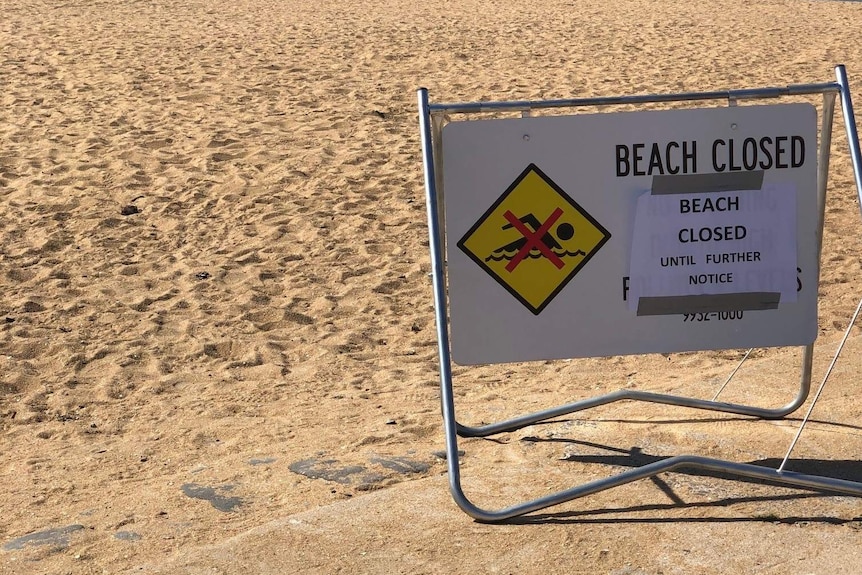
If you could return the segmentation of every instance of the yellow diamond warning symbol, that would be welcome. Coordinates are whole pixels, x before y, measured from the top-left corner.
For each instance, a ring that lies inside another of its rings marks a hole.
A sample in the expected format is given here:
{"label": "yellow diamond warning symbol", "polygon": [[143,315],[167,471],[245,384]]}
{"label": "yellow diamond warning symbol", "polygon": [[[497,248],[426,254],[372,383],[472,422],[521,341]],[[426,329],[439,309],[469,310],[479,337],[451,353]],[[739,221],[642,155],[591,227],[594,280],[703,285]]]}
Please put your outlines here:
{"label": "yellow diamond warning symbol", "polygon": [[610,238],[611,234],[535,165],[531,163],[502,195],[458,242],[458,247],[537,316]]}

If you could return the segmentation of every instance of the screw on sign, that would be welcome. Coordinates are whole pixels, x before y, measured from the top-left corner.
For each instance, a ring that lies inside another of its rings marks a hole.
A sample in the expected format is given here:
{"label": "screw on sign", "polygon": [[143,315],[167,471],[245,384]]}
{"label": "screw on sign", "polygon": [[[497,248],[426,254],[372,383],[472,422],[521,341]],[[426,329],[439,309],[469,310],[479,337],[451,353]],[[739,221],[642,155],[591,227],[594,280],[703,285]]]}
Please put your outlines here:
{"label": "screw on sign", "polygon": [[539,314],[611,236],[604,228],[534,164],[530,164],[513,183],[458,242],[458,247],[494,279],[535,315]]}

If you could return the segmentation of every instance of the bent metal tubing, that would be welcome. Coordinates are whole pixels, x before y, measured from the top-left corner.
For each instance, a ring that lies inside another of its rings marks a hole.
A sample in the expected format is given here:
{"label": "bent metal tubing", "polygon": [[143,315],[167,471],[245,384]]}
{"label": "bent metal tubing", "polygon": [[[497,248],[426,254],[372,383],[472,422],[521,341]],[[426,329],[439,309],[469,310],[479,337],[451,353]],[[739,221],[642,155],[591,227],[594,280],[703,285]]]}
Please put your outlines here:
{"label": "bent metal tubing", "polygon": [[[543,421],[584,410],[624,400],[648,402],[750,416],[763,419],[779,419],[797,410],[806,400],[810,392],[811,372],[809,363],[809,369],[804,369],[800,388],[796,398],[785,406],[774,409],[770,409],[731,403],[703,400],[687,397],[632,390],[620,390],[606,394],[488,425],[473,427],[457,423],[457,434],[462,437],[485,437],[504,432],[515,430]],[[805,346],[806,363],[812,354],[812,346]]]}
{"label": "bent metal tubing", "polygon": [[490,523],[499,522],[555,505],[666,472],[685,470],[703,470],[717,474],[729,474],[787,486],[823,492],[841,493],[854,496],[862,496],[862,483],[827,477],[817,476],[785,471],[780,472],[774,469],[761,466],[690,455],[681,455],[672,457],[627,471],[614,476],[593,481],[543,497],[496,511],[489,511],[479,508],[467,499],[462,490],[459,481],[450,474],[450,485],[453,497],[460,508],[477,521]]}

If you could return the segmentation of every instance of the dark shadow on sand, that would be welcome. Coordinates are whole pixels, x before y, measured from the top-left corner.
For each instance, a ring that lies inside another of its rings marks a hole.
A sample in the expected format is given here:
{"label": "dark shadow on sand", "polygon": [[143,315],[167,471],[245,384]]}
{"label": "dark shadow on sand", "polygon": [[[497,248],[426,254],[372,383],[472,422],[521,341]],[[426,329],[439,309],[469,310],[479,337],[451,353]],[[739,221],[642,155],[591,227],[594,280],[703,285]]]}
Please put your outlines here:
{"label": "dark shadow on sand", "polygon": [[[829,497],[844,494],[793,487],[777,482],[759,480],[726,473],[683,468],[668,473],[683,475],[707,477],[745,483],[778,487],[798,491],[794,493],[759,496],[728,497],[711,501],[686,502],[660,475],[648,478],[670,499],[670,503],[636,505],[621,507],[552,513],[536,513],[511,519],[506,523],[519,524],[578,523],[583,524],[640,523],[722,523],[759,522],[789,524],[817,523],[837,525],[862,523],[862,517],[844,518],[823,515],[782,517],[772,514],[731,517],[665,517],[655,516],[607,517],[608,515],[639,514],[687,509],[727,508],[735,504],[788,501]],[[667,457],[648,454],[638,447],[626,449],[590,442],[557,438],[524,437],[522,441],[541,443],[550,442],[577,445],[606,452],[595,454],[569,454],[562,460],[576,463],[601,465],[619,468],[635,468],[667,459]],[[785,471],[862,482],[862,461],[848,460],[789,459]],[[765,458],[746,463],[776,470],[783,460],[777,458]]]}

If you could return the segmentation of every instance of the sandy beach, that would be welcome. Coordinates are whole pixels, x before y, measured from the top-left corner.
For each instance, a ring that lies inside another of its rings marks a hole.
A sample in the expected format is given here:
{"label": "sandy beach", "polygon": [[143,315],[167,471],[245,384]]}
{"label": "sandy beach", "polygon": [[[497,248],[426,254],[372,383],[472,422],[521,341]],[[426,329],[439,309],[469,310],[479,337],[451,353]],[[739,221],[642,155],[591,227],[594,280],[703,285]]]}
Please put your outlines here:
{"label": "sandy beach", "polygon": [[[523,3],[501,0],[319,0],[0,0],[0,506],[0,574],[176,573],[607,573],[617,575],[689,573],[862,573],[862,500],[696,475],[673,474],[560,506],[518,525],[480,526],[456,508],[447,491],[416,90],[426,86],[434,102],[541,99],[729,89],[833,81],[835,64],[846,64],[858,109],[862,103],[862,3],[792,0],[702,2],[565,0]],[[780,460],[804,413],[773,423],[665,407],[622,404],[546,426],[463,442],[465,483],[480,502],[498,506],[675,453],[690,452],[742,461]],[[460,415],[467,421],[491,421],[624,387],[710,397],[746,350],[728,350],[455,368]],[[824,230],[814,381],[819,383],[862,293],[862,220],[839,105],[836,112]],[[795,455],[801,471],[862,479],[862,410],[855,384],[862,368],[862,326],[855,327]],[[781,406],[795,394],[800,349],[757,349],[726,399]]]}

